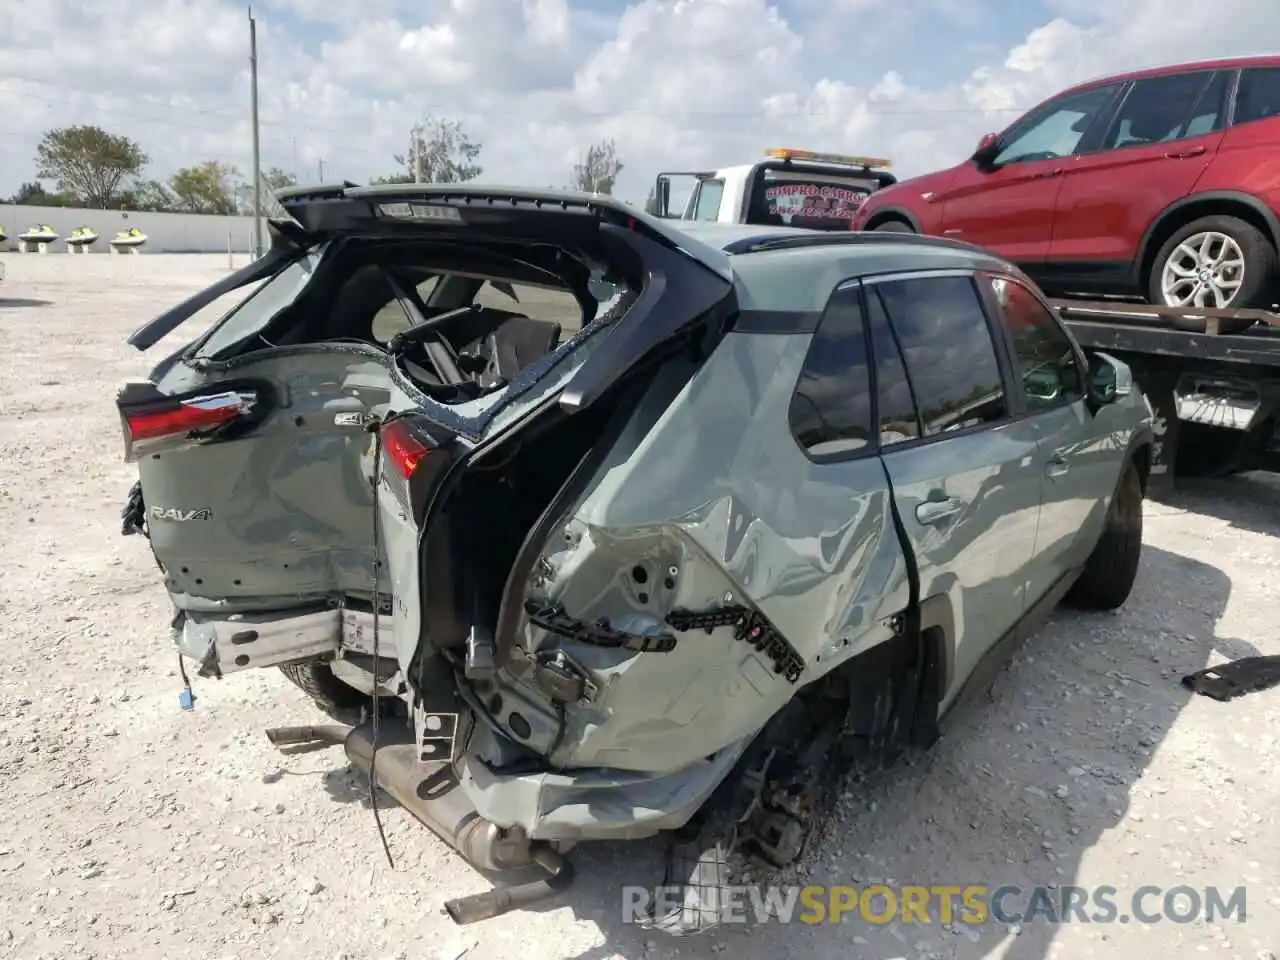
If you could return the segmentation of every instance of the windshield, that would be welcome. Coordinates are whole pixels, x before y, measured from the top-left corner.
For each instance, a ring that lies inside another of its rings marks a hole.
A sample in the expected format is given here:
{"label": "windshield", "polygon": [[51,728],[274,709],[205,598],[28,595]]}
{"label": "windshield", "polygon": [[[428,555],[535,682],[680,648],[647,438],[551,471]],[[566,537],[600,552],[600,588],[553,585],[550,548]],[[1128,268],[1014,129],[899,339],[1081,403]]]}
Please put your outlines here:
{"label": "windshield", "polygon": [[226,350],[265,328],[281,310],[293,303],[309,282],[326,248],[322,246],[310,251],[299,260],[292,262],[268,279],[251,288],[247,296],[222,317],[198,345],[191,356],[202,359],[213,359]]}

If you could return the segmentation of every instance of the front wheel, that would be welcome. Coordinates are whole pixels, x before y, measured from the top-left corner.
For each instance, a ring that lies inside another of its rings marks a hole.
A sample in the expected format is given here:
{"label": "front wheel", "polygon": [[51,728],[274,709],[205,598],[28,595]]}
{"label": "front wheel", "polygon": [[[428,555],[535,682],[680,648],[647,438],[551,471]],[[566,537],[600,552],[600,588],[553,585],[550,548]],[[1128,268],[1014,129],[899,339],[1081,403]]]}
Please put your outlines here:
{"label": "front wheel", "polygon": [[[1183,308],[1260,308],[1268,306],[1277,274],[1277,251],[1268,237],[1250,223],[1232,216],[1215,215],[1198,219],[1175,231],[1161,247],[1154,260],[1147,279],[1148,299],[1152,304]],[[1236,332],[1253,324],[1252,319],[1219,320],[1221,332]],[[1203,333],[1206,325],[1203,319],[1173,319],[1174,326]]]}
{"label": "front wheel", "polygon": [[913,233],[915,232],[910,225],[903,221],[894,219],[886,221],[879,224],[872,228],[873,232],[906,233]]}

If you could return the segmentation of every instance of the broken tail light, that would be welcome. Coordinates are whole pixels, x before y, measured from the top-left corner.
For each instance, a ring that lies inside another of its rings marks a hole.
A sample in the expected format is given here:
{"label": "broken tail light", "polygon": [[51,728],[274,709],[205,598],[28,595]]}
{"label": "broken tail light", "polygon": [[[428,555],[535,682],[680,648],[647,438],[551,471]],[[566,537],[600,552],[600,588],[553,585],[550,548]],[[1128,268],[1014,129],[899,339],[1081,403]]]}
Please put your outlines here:
{"label": "broken tail light", "polygon": [[411,487],[413,478],[421,463],[434,448],[432,441],[413,427],[408,419],[396,418],[385,424],[380,431],[381,454],[384,466],[382,471],[386,485],[401,505],[411,510],[413,502]]}
{"label": "broken tail light", "polygon": [[419,463],[430,451],[430,447],[418,437],[406,421],[398,418],[386,425],[381,432],[381,440],[385,459],[393,466],[398,474],[405,480],[411,478]]}
{"label": "broken tail light", "polygon": [[146,452],[171,446],[174,441],[198,439],[224,428],[252,411],[256,396],[247,392],[230,391],[221,393],[160,402],[121,411],[126,451],[125,460],[130,463]]}

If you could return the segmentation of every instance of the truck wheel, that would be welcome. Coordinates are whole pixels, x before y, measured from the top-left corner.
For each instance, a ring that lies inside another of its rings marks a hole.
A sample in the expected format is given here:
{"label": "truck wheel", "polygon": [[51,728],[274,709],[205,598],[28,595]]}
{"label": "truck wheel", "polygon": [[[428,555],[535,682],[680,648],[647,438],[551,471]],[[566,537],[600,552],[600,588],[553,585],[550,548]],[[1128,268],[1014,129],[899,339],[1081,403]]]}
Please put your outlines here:
{"label": "truck wheel", "polygon": [[893,219],[880,223],[871,229],[875,232],[910,233],[916,233],[909,224],[901,220]]}
{"label": "truck wheel", "polygon": [[371,703],[371,699],[337,678],[330,667],[326,663],[312,662],[308,663],[281,665],[279,668],[287,678],[305,692],[320,710],[333,719],[346,725],[356,725],[361,721],[361,709]]}
{"label": "truck wheel", "polygon": [[1125,603],[1135,581],[1141,555],[1143,523],[1143,492],[1137,468],[1132,462],[1126,466],[1124,474],[1112,500],[1103,531],[1077,580],[1064,599],[1072,606],[1090,610],[1115,610]]}
{"label": "truck wheel", "polygon": [[[1252,224],[1233,216],[1215,215],[1197,219],[1174,232],[1162,246],[1153,262],[1146,282],[1149,303],[1166,306],[1261,308],[1268,307],[1280,260],[1271,241]],[[1219,320],[1219,329],[1225,333],[1238,332],[1252,325],[1252,319]],[[1207,328],[1205,319],[1172,319],[1173,326],[1201,333]]]}

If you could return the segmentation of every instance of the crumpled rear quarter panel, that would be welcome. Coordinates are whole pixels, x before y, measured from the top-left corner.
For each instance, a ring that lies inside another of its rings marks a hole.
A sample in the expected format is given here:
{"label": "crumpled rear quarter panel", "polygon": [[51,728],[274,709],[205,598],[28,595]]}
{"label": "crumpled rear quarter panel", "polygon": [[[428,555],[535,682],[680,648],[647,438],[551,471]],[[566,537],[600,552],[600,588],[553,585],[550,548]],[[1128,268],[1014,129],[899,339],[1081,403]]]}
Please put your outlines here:
{"label": "crumpled rear quarter panel", "polygon": [[755,604],[803,657],[807,670],[797,685],[776,674],[769,659],[736,640],[730,627],[680,634],[676,650],[662,654],[604,650],[525,627],[525,646],[558,645],[603,680],[596,704],[572,711],[569,765],[656,771],[678,770],[756,731],[800,686],[890,634],[883,621],[908,603],[905,563],[891,520],[887,480],[877,456],[826,465],[811,462],[789,433],[788,406],[811,336],[732,333],[672,401],[656,383],[560,532],[552,537],[529,589],[536,597],[559,600],[570,615],[589,622],[606,616],[612,626],[636,633],[670,632],[661,619],[673,608],[700,610],[729,603]]}

